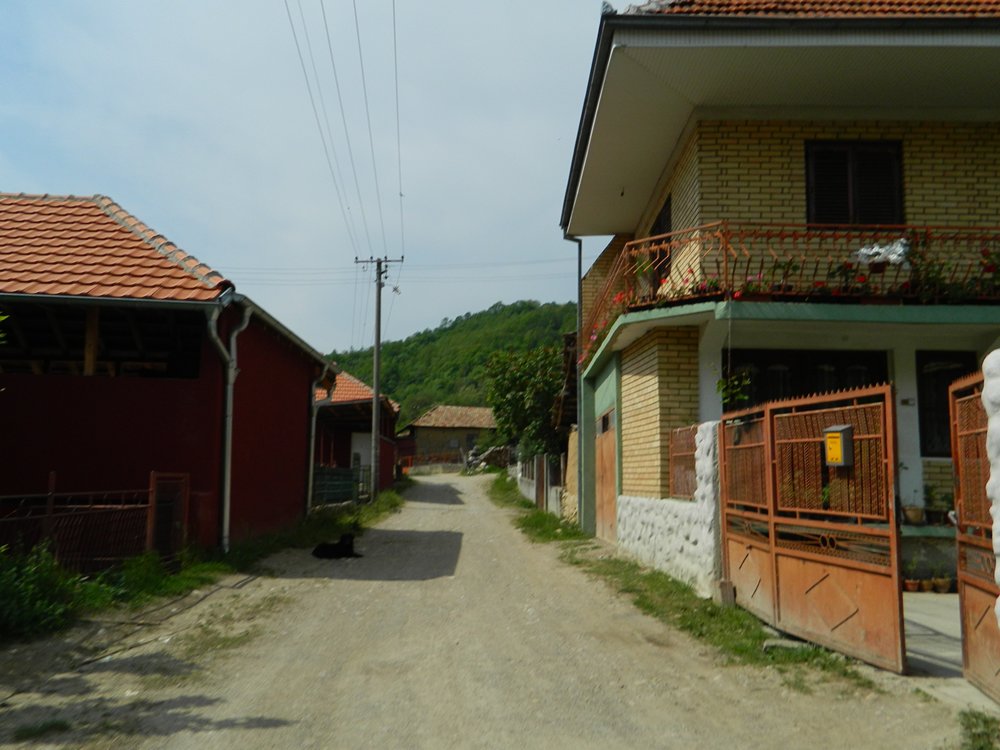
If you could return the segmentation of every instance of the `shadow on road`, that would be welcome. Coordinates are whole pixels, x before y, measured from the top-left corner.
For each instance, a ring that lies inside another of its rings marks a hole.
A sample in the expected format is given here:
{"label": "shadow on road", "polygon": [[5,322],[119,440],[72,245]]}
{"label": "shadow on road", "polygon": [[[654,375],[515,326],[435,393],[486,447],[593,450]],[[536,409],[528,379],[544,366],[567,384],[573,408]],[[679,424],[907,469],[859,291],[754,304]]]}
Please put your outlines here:
{"label": "shadow on road", "polygon": [[0,710],[0,745],[12,737],[17,730],[42,725],[47,722],[64,720],[68,730],[46,735],[44,741],[47,746],[67,746],[78,747],[81,741],[127,736],[137,738],[164,737],[181,732],[210,732],[229,729],[258,730],[280,728],[294,723],[286,720],[259,716],[236,717],[218,720],[207,718],[199,714],[199,710],[220,703],[219,699],[198,695],[188,695],[162,700],[118,700],[100,697],[79,699],[57,706],[30,703]]}
{"label": "shadow on road", "polygon": [[406,491],[406,502],[446,505],[464,505],[459,492],[456,488],[448,484],[428,483],[421,483],[417,482],[413,487]]}
{"label": "shadow on road", "polygon": [[356,539],[355,549],[362,557],[324,560],[313,558],[308,550],[290,550],[270,559],[266,566],[270,575],[289,578],[324,578],[348,580],[409,581],[421,581],[453,576],[460,556],[463,534],[455,531],[425,531],[372,528]]}

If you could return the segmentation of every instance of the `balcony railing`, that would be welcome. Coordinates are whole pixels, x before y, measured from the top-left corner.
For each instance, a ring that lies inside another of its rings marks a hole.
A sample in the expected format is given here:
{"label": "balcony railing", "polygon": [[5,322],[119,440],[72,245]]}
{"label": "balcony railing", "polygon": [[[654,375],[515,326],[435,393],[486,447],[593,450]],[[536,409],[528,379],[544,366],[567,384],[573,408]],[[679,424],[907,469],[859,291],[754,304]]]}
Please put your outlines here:
{"label": "balcony railing", "polygon": [[857,227],[828,227],[720,222],[629,242],[618,256],[585,319],[580,361],[586,361],[620,313],[715,299],[829,302],[895,302],[899,304],[984,304],[1000,302],[1000,228],[960,228],[900,226]]}

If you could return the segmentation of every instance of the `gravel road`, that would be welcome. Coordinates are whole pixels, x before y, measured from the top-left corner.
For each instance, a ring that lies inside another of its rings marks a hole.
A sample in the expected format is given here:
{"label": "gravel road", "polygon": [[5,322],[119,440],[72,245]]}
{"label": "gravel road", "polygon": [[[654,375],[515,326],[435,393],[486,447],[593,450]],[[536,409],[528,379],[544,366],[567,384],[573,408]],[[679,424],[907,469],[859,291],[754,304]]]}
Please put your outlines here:
{"label": "gravel road", "polygon": [[53,718],[66,721],[70,729],[49,735],[37,747],[137,748],[628,748],[958,748],[956,711],[889,680],[880,691],[857,690],[836,682],[797,687],[775,670],[725,666],[706,648],[641,613],[604,584],[557,560],[555,545],[533,545],[509,524],[512,511],[495,508],[485,497],[487,478],[446,475],[424,478],[407,494],[407,507],[358,539],[359,559],[317,560],[306,550],[287,551],[266,561],[271,575],[230,579],[125,629],[106,622],[75,647],[75,667],[65,672],[8,674],[17,659],[30,660],[33,646],[0,656],[0,683],[16,690],[0,707],[0,744],[17,728]]}

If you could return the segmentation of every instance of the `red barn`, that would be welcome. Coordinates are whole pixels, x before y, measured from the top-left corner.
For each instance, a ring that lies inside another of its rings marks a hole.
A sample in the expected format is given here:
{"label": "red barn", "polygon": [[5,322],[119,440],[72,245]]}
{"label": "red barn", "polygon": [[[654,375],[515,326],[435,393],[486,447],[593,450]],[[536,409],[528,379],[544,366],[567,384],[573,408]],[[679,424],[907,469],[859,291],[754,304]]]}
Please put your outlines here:
{"label": "red barn", "polygon": [[184,515],[186,539],[211,548],[287,526],[303,516],[310,487],[315,389],[333,379],[333,370],[323,357],[253,302],[236,291],[232,283],[146,226],[107,197],[0,195],[0,312],[8,317],[0,325],[5,340],[0,345],[0,495],[46,492],[52,475],[58,493],[148,487],[151,471],[175,472],[189,476],[189,505]]}

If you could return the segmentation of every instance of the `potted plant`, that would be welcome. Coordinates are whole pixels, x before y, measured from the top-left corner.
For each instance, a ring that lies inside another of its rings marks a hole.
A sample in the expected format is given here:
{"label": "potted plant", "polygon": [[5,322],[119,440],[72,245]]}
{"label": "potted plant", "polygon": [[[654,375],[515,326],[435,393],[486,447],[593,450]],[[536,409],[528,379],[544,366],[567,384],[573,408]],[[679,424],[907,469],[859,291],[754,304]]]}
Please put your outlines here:
{"label": "potted plant", "polygon": [[923,525],[924,521],[924,510],[922,506],[908,505],[902,506],[905,523],[909,525]]}
{"label": "potted plant", "polygon": [[946,575],[946,571],[943,565],[936,565],[932,574],[932,586],[934,591],[938,593],[947,593],[951,590],[952,582],[952,576]]}

